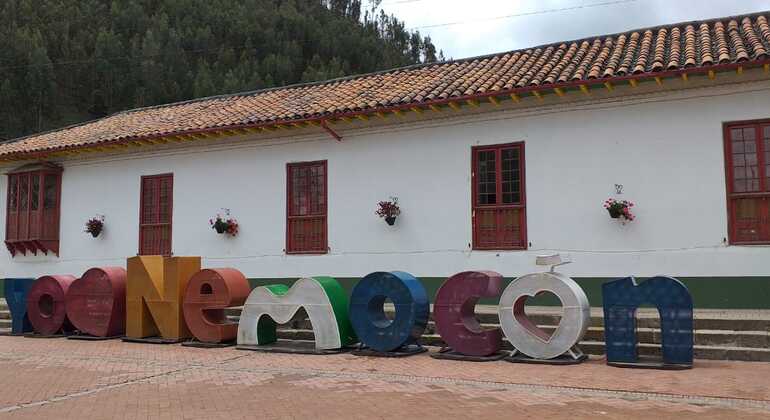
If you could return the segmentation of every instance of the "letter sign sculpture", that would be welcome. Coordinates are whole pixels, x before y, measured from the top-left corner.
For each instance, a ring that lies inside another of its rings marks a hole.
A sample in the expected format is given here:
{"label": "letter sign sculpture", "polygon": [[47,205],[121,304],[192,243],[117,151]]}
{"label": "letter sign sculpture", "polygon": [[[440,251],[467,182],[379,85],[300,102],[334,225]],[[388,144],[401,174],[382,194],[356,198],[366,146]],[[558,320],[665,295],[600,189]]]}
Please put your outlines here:
{"label": "letter sign sculpture", "polygon": [[[693,360],[693,303],[690,293],[683,283],[671,277],[657,276],[638,284],[632,276],[604,283],[602,287],[605,325],[605,335],[607,363],[615,366],[671,368],[691,368]],[[644,303],[655,305],[659,311],[662,334],[662,347],[663,363],[638,363],[636,327],[636,309]]]}
{"label": "letter sign sculpture", "polygon": [[[126,311],[126,341],[142,341],[162,343],[178,342],[191,335],[183,318],[182,297],[189,279],[200,270],[200,257],[180,257],[138,256],[129,258],[127,262]],[[148,340],[143,339],[159,335],[160,338]]]}
{"label": "letter sign sculpture", "polygon": [[304,308],[311,322],[315,338],[315,347],[316,351],[338,349],[357,342],[349,322],[348,313],[348,299],[342,286],[332,277],[299,278],[290,288],[284,285],[268,285],[255,288],[249,295],[243,308],[238,328],[237,343],[240,348],[256,349],[256,347],[276,342],[276,323],[288,323],[300,308]]}
{"label": "letter sign sculpture", "polygon": [[105,267],[101,268],[92,268],[85,272],[81,278],[74,281],[69,288],[65,299],[67,316],[76,330],[93,337],[107,338],[123,335],[125,330],[126,300],[126,270],[121,267]]}
{"label": "letter sign sculpture", "polygon": [[[500,349],[502,341],[502,332],[499,328],[491,329],[482,329],[475,315],[475,306],[480,297],[495,297],[499,295],[502,287],[502,277],[499,273],[488,271],[467,271],[453,275],[440,287],[436,295],[433,314],[437,332],[455,353],[471,356],[484,357],[497,353]],[[451,358],[440,354],[432,355],[441,358]]]}
{"label": "letter sign sculpture", "polygon": [[[411,354],[416,352],[408,349],[411,344],[416,344],[425,330],[429,316],[429,300],[423,285],[411,274],[399,271],[392,272],[374,272],[361,279],[352,291],[350,309],[351,322],[354,330],[364,345],[377,352],[389,352],[400,350]],[[388,298],[393,301],[395,308],[395,319],[389,321],[384,312],[384,303]]]}
{"label": "letter sign sculpture", "polygon": [[75,281],[75,277],[71,275],[53,275],[38,278],[33,284],[27,296],[27,311],[29,319],[35,332],[43,336],[50,336],[62,332],[68,332],[71,328],[66,316],[65,297],[70,286]]}
{"label": "letter sign sculpture", "polygon": [[[583,337],[590,323],[590,307],[587,297],[582,289],[573,279],[556,272],[545,272],[525,275],[514,280],[503,292],[498,309],[501,326],[507,338],[517,351],[535,360],[553,359],[568,355],[574,361],[583,361],[586,357],[576,345]],[[546,332],[537,327],[526,315],[524,309],[526,299],[544,292],[551,292],[559,298],[562,304],[563,313],[560,323],[550,337]]]}
{"label": "letter sign sculpture", "polygon": [[234,340],[237,336],[238,324],[227,320],[225,309],[243,305],[251,290],[248,281],[240,271],[232,268],[215,268],[198,271],[188,282],[183,304],[184,317],[188,327],[194,337],[201,342],[215,344]]}
{"label": "letter sign sculpture", "polygon": [[19,335],[33,331],[27,312],[27,297],[30,289],[35,279],[23,278],[14,278],[12,279],[5,279],[4,283],[5,293],[5,297],[12,317],[11,328],[11,335]]}

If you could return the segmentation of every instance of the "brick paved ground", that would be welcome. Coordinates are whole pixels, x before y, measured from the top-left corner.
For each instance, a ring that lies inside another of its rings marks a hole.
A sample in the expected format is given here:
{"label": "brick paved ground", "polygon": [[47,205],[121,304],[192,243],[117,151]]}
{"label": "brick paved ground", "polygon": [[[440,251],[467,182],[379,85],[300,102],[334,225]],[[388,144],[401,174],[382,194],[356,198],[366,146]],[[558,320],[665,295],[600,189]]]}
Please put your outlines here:
{"label": "brick paved ground", "polygon": [[597,358],[578,366],[557,367],[510,364],[506,362],[478,363],[435,360],[424,354],[405,359],[362,358],[347,354],[328,356],[269,354],[227,349],[196,349],[187,347],[124,343],[119,341],[86,342],[61,339],[36,339],[0,336],[0,418],[144,419],[241,418],[331,419],[348,418],[582,418],[676,418],[681,419],[770,418],[770,364],[739,362],[698,362],[694,370],[673,372],[610,368]]}

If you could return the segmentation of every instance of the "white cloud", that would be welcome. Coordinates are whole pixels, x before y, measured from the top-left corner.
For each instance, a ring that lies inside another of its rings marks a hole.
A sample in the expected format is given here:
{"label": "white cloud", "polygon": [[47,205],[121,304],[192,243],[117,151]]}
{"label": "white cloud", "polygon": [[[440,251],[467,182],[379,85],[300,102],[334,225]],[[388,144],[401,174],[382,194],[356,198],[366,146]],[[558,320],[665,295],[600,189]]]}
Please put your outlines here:
{"label": "white cloud", "polygon": [[[569,40],[664,24],[742,14],[770,9],[770,0],[638,0],[626,3],[610,4],[612,0],[384,0],[381,7],[388,13],[395,14],[411,28],[418,28],[423,35],[429,35],[447,57],[460,58],[529,47],[547,43]],[[500,19],[496,17],[566,8],[571,10],[565,10]],[[466,22],[461,24],[424,28],[420,27],[453,22]],[[606,5],[590,7],[602,3]]]}

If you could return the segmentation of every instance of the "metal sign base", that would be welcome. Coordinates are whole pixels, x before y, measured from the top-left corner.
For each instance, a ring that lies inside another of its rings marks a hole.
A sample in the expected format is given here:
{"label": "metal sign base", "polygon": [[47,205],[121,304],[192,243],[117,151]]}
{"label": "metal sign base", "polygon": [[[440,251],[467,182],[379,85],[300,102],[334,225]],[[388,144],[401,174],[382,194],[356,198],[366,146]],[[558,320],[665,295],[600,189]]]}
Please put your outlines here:
{"label": "metal sign base", "polygon": [[237,345],[235,349],[243,350],[278,353],[299,354],[328,355],[337,354],[348,352],[353,349],[349,347],[345,347],[334,349],[317,349],[314,341],[302,340],[284,340],[280,339],[275,342],[263,345],[253,345],[245,344]]}
{"label": "metal sign base", "polygon": [[235,346],[236,344],[235,340],[217,343],[213,343],[198,341],[199,340],[192,340],[184,342],[180,344],[185,347],[204,348],[223,348]]}
{"label": "metal sign base", "polygon": [[544,364],[551,365],[573,365],[582,363],[588,359],[588,355],[584,354],[576,345],[566,353],[560,356],[550,359],[539,359],[530,357],[514,349],[509,356],[504,359],[509,362],[516,363]]}
{"label": "metal sign base", "polygon": [[358,356],[381,357],[395,358],[412,356],[429,351],[426,348],[418,344],[411,344],[400,347],[396,350],[385,352],[378,351],[367,347],[362,346],[357,349],[352,351],[351,354]]}
{"label": "metal sign base", "polygon": [[686,364],[666,363],[659,358],[653,357],[639,357],[638,362],[607,362],[607,365],[615,367],[624,368],[646,369],[669,370],[683,370],[692,369],[693,365],[691,364]]}
{"label": "metal sign base", "polygon": [[73,340],[96,341],[100,341],[118,339],[122,338],[122,336],[110,336],[106,337],[94,336],[86,334],[74,334],[69,336],[68,334],[67,339]]}
{"label": "metal sign base", "polygon": [[68,336],[69,335],[65,333],[47,334],[42,334],[36,333],[32,332],[34,333],[25,333],[24,332],[23,337],[28,338],[41,338],[45,339],[56,338],[63,338]]}
{"label": "metal sign base", "polygon": [[478,362],[485,362],[501,360],[509,356],[508,352],[499,351],[487,356],[476,356],[468,355],[454,351],[452,348],[446,347],[440,350],[436,353],[432,353],[430,356],[435,359],[463,361]]}
{"label": "metal sign base", "polygon": [[155,344],[177,344],[183,342],[187,338],[175,338],[169,339],[156,336],[151,337],[141,338],[127,337],[123,337],[120,339],[124,342],[138,343]]}

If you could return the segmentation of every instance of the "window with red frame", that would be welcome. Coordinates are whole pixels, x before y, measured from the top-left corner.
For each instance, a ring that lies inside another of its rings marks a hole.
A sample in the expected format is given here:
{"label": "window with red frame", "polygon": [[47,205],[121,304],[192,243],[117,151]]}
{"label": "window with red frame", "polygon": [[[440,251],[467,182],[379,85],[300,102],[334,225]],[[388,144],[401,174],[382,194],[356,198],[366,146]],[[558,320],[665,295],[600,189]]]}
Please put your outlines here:
{"label": "window with red frame", "polygon": [[731,244],[770,244],[770,121],[728,124],[725,131],[725,150],[728,188],[729,232]]}
{"label": "window with red frame", "polygon": [[172,255],[172,220],[173,198],[173,174],[162,174],[164,175],[142,176],[141,181],[139,249],[139,255]]}
{"label": "window with red frame", "polygon": [[8,182],[6,230],[6,236],[5,243],[12,256],[21,253],[25,255],[29,252],[36,255],[38,251],[45,253],[51,252],[59,255],[59,238],[61,175],[63,169],[54,165],[45,163],[28,165],[8,173]]}
{"label": "window with red frame", "polygon": [[524,143],[473,147],[472,154],[473,248],[483,250],[527,249],[526,230],[526,210],[524,164]]}
{"label": "window with red frame", "polygon": [[327,240],[327,161],[322,161],[315,162],[293,163],[287,164],[287,236],[286,253],[326,253],[328,249]]}

